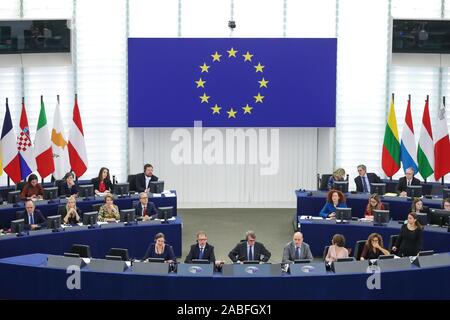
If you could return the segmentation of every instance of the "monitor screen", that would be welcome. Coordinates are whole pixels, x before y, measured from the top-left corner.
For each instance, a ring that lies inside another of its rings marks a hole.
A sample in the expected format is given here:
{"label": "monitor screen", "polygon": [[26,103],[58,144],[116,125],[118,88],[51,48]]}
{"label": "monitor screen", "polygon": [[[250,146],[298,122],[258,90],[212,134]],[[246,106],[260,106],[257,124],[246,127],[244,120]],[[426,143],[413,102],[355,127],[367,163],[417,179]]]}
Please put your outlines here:
{"label": "monitor screen", "polygon": [[87,212],[83,214],[83,225],[95,225],[97,222],[98,212]]}
{"label": "monitor screen", "polygon": [[69,257],[80,258],[80,254],[76,253],[66,252],[63,254],[65,257]]}
{"label": "monitor screen", "polygon": [[44,199],[50,200],[53,199],[57,199],[58,197],[58,187],[47,187],[49,188],[44,188]]}
{"label": "monitor screen", "polygon": [[4,20],[0,22],[0,54],[42,53],[70,52],[71,46],[71,41],[70,20]]}
{"label": "monitor screen", "polygon": [[210,263],[209,260],[205,259],[192,259],[190,263],[195,264],[208,264]]}
{"label": "monitor screen", "polygon": [[336,220],[344,220],[348,221],[352,219],[352,209],[350,208],[336,208]]}
{"label": "monitor screen", "polygon": [[389,254],[391,255],[381,255],[377,258],[380,260],[390,259],[394,259],[395,255],[393,254]]}
{"label": "monitor screen", "polygon": [[450,188],[444,188],[442,191],[443,200],[444,199],[446,199],[450,198]]}
{"label": "monitor screen", "polygon": [[105,259],[108,260],[123,261],[123,260],[121,256],[107,255],[106,254]]}
{"label": "monitor screen", "polygon": [[114,186],[114,191],[113,189],[114,194],[122,196],[124,195],[128,195],[129,193],[129,183],[116,183]]}
{"label": "monitor screen", "polygon": [[8,192],[8,203],[11,203],[15,204],[19,202],[20,196],[21,191],[12,191]]}
{"label": "monitor screen", "polygon": [[417,197],[421,197],[422,195],[422,186],[410,185],[412,186],[407,186],[407,196],[413,198]]}
{"label": "monitor screen", "polygon": [[166,220],[172,218],[173,214],[173,207],[160,207],[156,210],[158,211],[157,217],[158,219],[162,219]]}
{"label": "monitor screen", "polygon": [[92,257],[89,245],[77,244],[73,244],[71,249],[70,252],[71,253],[78,254],[80,257],[85,258],[90,258]]}
{"label": "monitor screen", "polygon": [[86,185],[79,185],[78,188],[78,196],[86,198],[95,196],[94,195],[94,185],[92,184],[88,184]]}
{"label": "monitor screen", "polygon": [[244,259],[243,264],[258,264],[261,262],[257,260],[245,260]]}
{"label": "monitor screen", "polygon": [[386,183],[372,183],[370,184],[371,188],[371,193],[373,194],[384,195],[386,192]]}
{"label": "monitor screen", "polygon": [[434,254],[434,250],[429,250],[425,251],[420,251],[418,254],[418,256],[427,256],[432,255]]}
{"label": "monitor screen", "polygon": [[24,219],[17,219],[19,220],[15,220],[11,221],[11,231],[12,233],[16,233],[20,234],[24,229]]}
{"label": "monitor screen", "polygon": [[164,190],[164,181],[160,180],[161,181],[152,181],[151,180],[149,189],[150,193],[162,193]]}
{"label": "monitor screen", "polygon": [[333,184],[332,189],[337,190],[338,190],[344,193],[348,193],[348,181],[334,181]]}
{"label": "monitor screen", "polygon": [[347,258],[339,258],[335,261],[338,262],[344,262],[355,261],[354,257],[349,257]]}
{"label": "monitor screen", "polygon": [[120,210],[120,221],[123,222],[132,222],[136,220],[135,214],[135,210],[134,208],[132,209],[126,209]]}
{"label": "monitor screen", "polygon": [[165,260],[162,258],[148,258],[147,260],[148,262],[157,263],[164,263]]}
{"label": "monitor screen", "polygon": [[47,219],[47,228],[50,229],[55,230],[60,228],[61,226],[61,215],[55,215],[53,216],[48,216]]}
{"label": "monitor screen", "polygon": [[373,218],[374,224],[379,225],[386,224],[389,222],[390,218],[390,214],[389,210],[373,210]]}
{"label": "monitor screen", "polygon": [[312,261],[311,259],[297,259],[293,262],[296,264],[309,263],[313,262]]}
{"label": "monitor screen", "polygon": [[124,248],[111,248],[108,253],[108,256],[120,256],[122,261],[126,261],[130,260],[129,257],[128,249]]}
{"label": "monitor screen", "polygon": [[442,209],[435,209],[431,211],[432,213],[432,217],[433,221],[439,221],[439,225],[442,226],[448,225],[449,224],[450,212],[450,211],[449,211]]}

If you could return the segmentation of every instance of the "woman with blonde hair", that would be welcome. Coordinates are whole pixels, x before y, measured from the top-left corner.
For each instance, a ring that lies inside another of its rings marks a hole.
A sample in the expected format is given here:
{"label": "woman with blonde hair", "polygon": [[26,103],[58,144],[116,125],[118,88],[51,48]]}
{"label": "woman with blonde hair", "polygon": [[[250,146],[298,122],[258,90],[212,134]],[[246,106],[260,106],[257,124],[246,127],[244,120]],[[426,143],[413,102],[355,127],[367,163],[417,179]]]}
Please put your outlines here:
{"label": "woman with blonde hair", "polygon": [[80,217],[82,213],[80,209],[76,207],[76,197],[73,195],[69,197],[67,201],[66,206],[62,207],[61,217],[62,217],[64,224],[76,224],[80,222]]}
{"label": "woman with blonde hair", "polygon": [[327,187],[328,185],[328,190],[332,190],[334,182],[337,181],[345,181],[346,175],[345,171],[343,168],[339,168],[335,170],[328,180]]}

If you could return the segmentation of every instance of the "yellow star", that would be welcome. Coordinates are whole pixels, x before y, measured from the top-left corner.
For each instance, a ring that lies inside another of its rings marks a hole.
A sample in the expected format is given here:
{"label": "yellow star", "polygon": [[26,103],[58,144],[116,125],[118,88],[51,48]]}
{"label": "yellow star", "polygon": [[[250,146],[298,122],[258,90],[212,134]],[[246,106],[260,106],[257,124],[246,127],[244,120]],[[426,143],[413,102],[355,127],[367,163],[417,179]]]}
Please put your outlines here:
{"label": "yellow star", "polygon": [[247,51],[247,52],[244,56],[243,54],[244,59],[244,63],[246,61],[251,61],[251,58],[254,56],[251,54]]}
{"label": "yellow star", "polygon": [[201,73],[206,72],[208,73],[208,70],[210,66],[207,66],[205,62],[202,66],[198,66],[201,68]]}
{"label": "yellow star", "polygon": [[255,103],[259,103],[257,102],[263,103],[263,100],[264,96],[261,96],[259,92],[258,91],[258,95],[253,97],[255,98]]}
{"label": "yellow star", "polygon": [[216,103],[215,106],[210,108],[213,110],[213,114],[220,114],[220,111],[221,107],[219,107]]}
{"label": "yellow star", "polygon": [[201,87],[204,88],[204,83],[205,85],[206,81],[203,81],[201,77],[198,81],[195,81],[196,85],[197,83],[197,88]]}
{"label": "yellow star", "polygon": [[248,104],[244,107],[241,108],[244,110],[244,114],[251,114],[251,109],[252,111],[253,107],[250,107]]}
{"label": "yellow star", "polygon": [[208,98],[209,100],[210,96],[207,96],[205,92],[203,95],[204,96],[199,96],[200,100],[201,98],[201,103],[205,103],[203,102],[209,103]]}
{"label": "yellow star", "polygon": [[261,81],[257,81],[260,83],[260,88],[264,87],[267,88],[267,84],[270,82],[266,80],[265,81],[264,76]]}
{"label": "yellow star", "polygon": [[231,49],[227,51],[229,53],[229,57],[236,57],[236,53],[239,51],[234,50],[233,46]]}
{"label": "yellow star", "polygon": [[220,63],[220,59],[221,55],[219,55],[217,51],[212,55],[211,55],[213,58],[213,62],[215,61],[219,61]]}
{"label": "yellow star", "polygon": [[264,66],[259,63],[258,64],[257,66],[253,66],[256,68],[256,72],[263,72],[263,68],[266,66]]}
{"label": "yellow star", "polygon": [[227,110],[228,116],[228,118],[236,118],[236,115],[237,111],[234,111],[232,107],[228,112]]}

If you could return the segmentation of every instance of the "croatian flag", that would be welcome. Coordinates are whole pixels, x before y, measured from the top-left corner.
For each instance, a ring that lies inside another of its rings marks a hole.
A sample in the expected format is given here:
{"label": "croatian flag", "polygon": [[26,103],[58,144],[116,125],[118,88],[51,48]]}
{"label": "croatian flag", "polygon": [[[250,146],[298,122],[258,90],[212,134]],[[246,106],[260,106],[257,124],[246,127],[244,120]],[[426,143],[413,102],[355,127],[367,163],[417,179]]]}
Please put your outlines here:
{"label": "croatian flag", "polygon": [[415,139],[414,134],[414,130],[411,112],[410,98],[409,96],[406,112],[405,119],[405,123],[403,129],[401,141],[401,160],[403,169],[406,173],[406,168],[412,167],[415,173],[419,172],[418,171],[417,162],[417,153]]}
{"label": "croatian flag", "polygon": [[26,179],[28,175],[34,171],[36,167],[35,157],[33,152],[33,148],[31,140],[26,111],[24,102],[24,98],[22,98],[22,108],[19,126],[20,128],[19,134],[17,137],[17,149],[19,153],[20,164],[21,178],[22,180]]}

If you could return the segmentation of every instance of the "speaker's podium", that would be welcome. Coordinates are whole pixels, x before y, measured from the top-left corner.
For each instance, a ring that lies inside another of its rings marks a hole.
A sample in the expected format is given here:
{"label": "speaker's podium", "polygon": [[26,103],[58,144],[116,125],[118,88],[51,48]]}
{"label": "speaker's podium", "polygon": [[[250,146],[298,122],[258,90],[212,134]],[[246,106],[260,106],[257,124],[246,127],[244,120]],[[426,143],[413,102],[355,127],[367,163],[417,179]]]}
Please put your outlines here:
{"label": "speaker's podium", "polygon": [[266,263],[262,264],[236,264],[224,265],[222,268],[222,272],[224,276],[231,276],[252,277],[278,276],[281,276],[282,271],[281,268],[281,264],[271,264]]}
{"label": "speaker's podium", "polygon": [[183,276],[196,276],[200,277],[207,276],[212,276],[214,271],[214,267],[213,263],[208,263],[210,264],[178,264],[177,267],[177,274]]}

